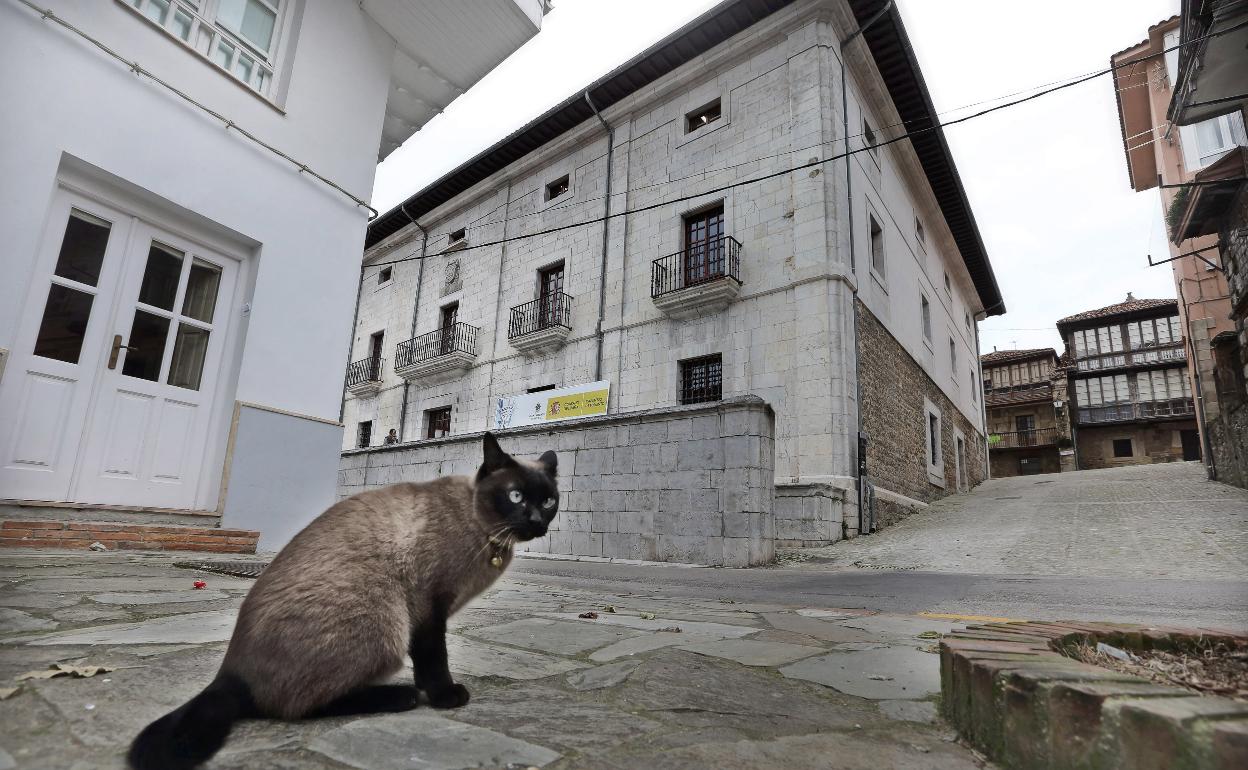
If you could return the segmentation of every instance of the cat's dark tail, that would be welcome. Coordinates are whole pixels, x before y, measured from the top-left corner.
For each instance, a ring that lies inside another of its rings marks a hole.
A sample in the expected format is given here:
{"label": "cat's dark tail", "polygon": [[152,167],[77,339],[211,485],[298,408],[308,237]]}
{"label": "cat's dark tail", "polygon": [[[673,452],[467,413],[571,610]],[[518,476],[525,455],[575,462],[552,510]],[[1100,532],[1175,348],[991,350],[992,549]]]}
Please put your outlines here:
{"label": "cat's dark tail", "polygon": [[147,726],[132,743],[127,757],[130,767],[136,770],[191,770],[210,758],[221,748],[235,721],[253,715],[254,706],[250,690],[242,680],[231,674],[221,674],[201,692],[184,705]]}

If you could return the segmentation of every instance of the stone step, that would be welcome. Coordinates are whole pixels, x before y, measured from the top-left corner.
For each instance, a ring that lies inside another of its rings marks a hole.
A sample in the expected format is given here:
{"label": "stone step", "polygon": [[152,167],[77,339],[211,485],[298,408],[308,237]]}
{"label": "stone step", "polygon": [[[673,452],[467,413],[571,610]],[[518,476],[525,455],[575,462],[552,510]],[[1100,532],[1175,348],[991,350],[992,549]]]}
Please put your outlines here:
{"label": "stone step", "polygon": [[214,511],[185,510],[85,504],[0,499],[0,520],[46,520],[72,522],[99,522],[162,525],[178,525],[198,527],[217,527],[220,523],[221,515]]}
{"label": "stone step", "polygon": [[96,522],[14,519],[0,520],[0,548],[17,547],[86,550],[94,543],[99,543],[109,550],[172,551],[194,551],[224,553],[255,553],[259,535],[257,531],[174,525],[162,525],[121,522]]}

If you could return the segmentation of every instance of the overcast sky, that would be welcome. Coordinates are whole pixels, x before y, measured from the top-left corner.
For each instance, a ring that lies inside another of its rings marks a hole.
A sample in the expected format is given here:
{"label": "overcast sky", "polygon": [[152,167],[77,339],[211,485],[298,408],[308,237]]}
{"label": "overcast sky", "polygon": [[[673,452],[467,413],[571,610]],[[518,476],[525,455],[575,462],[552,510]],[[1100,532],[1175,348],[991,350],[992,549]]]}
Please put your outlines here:
{"label": "overcast sky", "polygon": [[[980,324],[982,350],[1053,346],[1062,349],[1053,323],[1061,316],[1122,301],[1129,290],[1137,297],[1174,297],[1170,267],[1147,267],[1146,253],[1167,257],[1158,191],[1135,193],[1129,187],[1111,79],[1104,77],[945,130],[1009,311]],[[718,0],[556,0],[539,34],[379,165],[372,204],[383,212],[707,9]],[[967,114],[965,106],[1105,68],[1111,54],[1145,39],[1148,26],[1178,12],[1178,0],[1052,0],[1046,3],[1002,3],[997,0],[897,0],[938,111],[946,118]]]}

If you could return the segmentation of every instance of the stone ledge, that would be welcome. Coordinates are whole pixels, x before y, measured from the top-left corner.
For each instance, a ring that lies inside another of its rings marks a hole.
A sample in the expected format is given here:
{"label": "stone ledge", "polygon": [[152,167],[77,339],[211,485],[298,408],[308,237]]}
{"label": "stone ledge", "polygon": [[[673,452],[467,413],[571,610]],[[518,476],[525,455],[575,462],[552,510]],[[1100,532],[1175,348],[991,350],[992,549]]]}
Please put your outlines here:
{"label": "stone ledge", "polygon": [[975,746],[1006,768],[1209,768],[1219,770],[1248,767],[1248,704],[1228,698],[1197,695],[1190,691],[1076,661],[1057,651],[1069,644],[1100,641],[1133,649],[1172,650],[1198,638],[1248,647],[1248,637],[1223,629],[1184,629],[1127,624],[1064,622],[997,623],[971,626],[952,634],[941,642],[941,708],[945,717]]}
{"label": "stone ledge", "polygon": [[257,531],[168,525],[150,525],[109,522],[49,521],[29,520],[6,520],[0,523],[0,548],[52,548],[88,550],[93,543],[101,543],[107,550],[192,551],[227,553],[255,553],[259,535]]}

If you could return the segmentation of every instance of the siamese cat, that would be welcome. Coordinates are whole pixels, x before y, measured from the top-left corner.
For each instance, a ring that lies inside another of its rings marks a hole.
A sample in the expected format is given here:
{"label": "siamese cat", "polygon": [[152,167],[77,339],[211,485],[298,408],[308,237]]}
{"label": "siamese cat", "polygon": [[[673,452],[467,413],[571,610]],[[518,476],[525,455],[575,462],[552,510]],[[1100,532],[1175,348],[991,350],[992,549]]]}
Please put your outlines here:
{"label": "siamese cat", "polygon": [[[402,483],[355,495],[332,506],[296,535],[266,568],[244,600],[221,668],[214,681],[186,704],[147,726],[132,743],[127,759],[134,770],[175,770],[197,766],[219,751],[235,721],[247,718],[297,719],[312,716],[395,712],[415,708],[421,690],[434,708],[457,708],[469,702],[469,691],[450,677],[445,640],[447,619],[495,581],[511,561],[513,544],[544,535],[558,508],[557,455],[548,450],[536,462],[518,461],[503,451],[492,434],[484,434],[484,460],[475,477],[444,477],[428,483]],[[407,655],[414,668],[414,686],[375,684],[401,670]]]}

